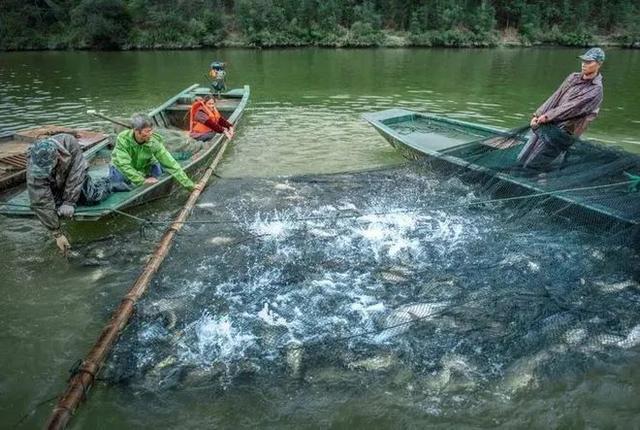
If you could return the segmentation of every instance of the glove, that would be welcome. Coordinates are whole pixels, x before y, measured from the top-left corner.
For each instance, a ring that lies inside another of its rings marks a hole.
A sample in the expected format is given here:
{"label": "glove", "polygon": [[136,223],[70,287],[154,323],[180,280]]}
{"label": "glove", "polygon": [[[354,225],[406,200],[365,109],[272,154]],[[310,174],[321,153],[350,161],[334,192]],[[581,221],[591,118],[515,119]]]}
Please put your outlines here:
{"label": "glove", "polygon": [[65,258],[68,254],[69,249],[70,251],[71,246],[68,240],[65,235],[59,232],[58,233],[54,233],[56,244],[60,251]]}
{"label": "glove", "polygon": [[72,217],[75,211],[75,208],[71,205],[66,204],[62,204],[58,209],[57,212],[59,216],[70,218]]}

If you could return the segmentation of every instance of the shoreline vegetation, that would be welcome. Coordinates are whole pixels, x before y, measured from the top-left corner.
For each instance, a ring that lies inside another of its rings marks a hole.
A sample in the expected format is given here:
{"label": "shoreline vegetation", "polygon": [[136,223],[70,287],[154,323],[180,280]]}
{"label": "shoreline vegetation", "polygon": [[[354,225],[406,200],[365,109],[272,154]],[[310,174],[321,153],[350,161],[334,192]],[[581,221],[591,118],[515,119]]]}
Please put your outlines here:
{"label": "shoreline vegetation", "polygon": [[0,51],[90,49],[124,50],[145,49],[193,49],[219,47],[253,48],[308,47],[351,48],[356,47],[452,47],[463,48],[509,46],[517,47],[547,45],[581,47],[596,45],[640,48],[640,5],[634,0],[297,0],[159,0],[152,2],[140,0],[46,0],[25,3],[20,0],[4,0],[0,6]]}

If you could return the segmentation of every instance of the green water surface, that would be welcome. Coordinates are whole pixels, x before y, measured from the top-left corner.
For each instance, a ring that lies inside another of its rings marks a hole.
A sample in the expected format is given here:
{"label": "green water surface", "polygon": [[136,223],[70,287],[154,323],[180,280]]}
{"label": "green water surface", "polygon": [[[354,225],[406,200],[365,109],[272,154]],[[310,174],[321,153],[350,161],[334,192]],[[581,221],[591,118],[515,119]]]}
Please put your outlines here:
{"label": "green water surface", "polygon": [[[251,85],[252,98],[236,136],[217,173],[223,176],[266,176],[350,171],[397,164],[403,160],[361,117],[361,113],[395,107],[443,114],[466,120],[504,127],[520,126],[570,72],[579,70],[578,50],[554,48],[467,50],[419,49],[325,50],[320,49],[115,52],[46,52],[0,53],[0,131],[10,131],[34,125],[56,123],[98,128],[106,125],[84,114],[90,107],[121,118],[153,107],[195,82],[204,83],[208,64],[218,58],[228,63],[228,86]],[[51,398],[64,388],[70,366],[87,352],[106,320],[139,271],[146,254],[153,249],[153,240],[144,240],[135,232],[136,224],[113,220],[109,225],[89,226],[74,230],[73,241],[106,252],[87,240],[112,234],[120,249],[107,251],[124,255],[109,266],[84,265],[81,259],[66,261],[58,256],[46,231],[36,221],[0,219],[0,328],[0,428],[11,428],[28,413],[18,428],[40,428],[51,410]],[[412,421],[401,420],[402,411],[381,412],[378,406],[389,393],[375,387],[363,388],[362,398],[342,399],[338,389],[335,403],[326,404],[308,391],[292,388],[289,397],[291,409],[328,408],[326,422],[306,422],[308,428],[424,428],[428,426],[463,428],[498,425],[544,427],[558,425],[623,428],[640,421],[640,373],[637,361],[591,371],[570,390],[547,386],[519,399],[521,416],[505,421],[497,402],[494,415],[475,422],[466,415],[457,423],[428,416]],[[127,395],[116,387],[98,383],[71,428],[200,428],[204,426],[273,428],[287,425],[286,417],[274,416],[269,399],[241,385],[222,396],[218,391],[183,393],[178,403],[165,396],[161,405],[151,398],[148,411],[128,407]],[[602,111],[586,136],[635,151],[640,143],[640,51],[611,49],[603,70],[605,93]],[[168,217],[179,207],[180,200],[156,203],[147,212]],[[574,412],[557,411],[557,404]]]}

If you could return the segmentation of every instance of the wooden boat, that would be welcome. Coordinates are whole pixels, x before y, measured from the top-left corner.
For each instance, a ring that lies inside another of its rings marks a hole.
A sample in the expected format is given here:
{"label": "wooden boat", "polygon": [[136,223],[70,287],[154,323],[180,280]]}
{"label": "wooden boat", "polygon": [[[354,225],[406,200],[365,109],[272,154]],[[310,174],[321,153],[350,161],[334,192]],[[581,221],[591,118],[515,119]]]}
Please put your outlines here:
{"label": "wooden boat", "polygon": [[[145,203],[164,196],[181,186],[166,172],[156,184],[141,186],[127,192],[116,192],[100,204],[93,206],[77,206],[74,218],[80,220],[97,220],[122,210]],[[195,98],[210,95],[210,89],[194,84],[151,111],[149,115],[158,128],[182,131],[185,137],[189,126],[189,109]],[[183,147],[178,153],[167,147],[189,176],[196,181],[223,147],[222,142],[227,138],[222,134],[217,134],[210,140],[199,144],[196,149],[185,151]],[[249,100],[250,90],[247,85],[242,88],[234,89],[220,95],[216,103],[217,108],[224,117],[234,124],[239,121]],[[95,146],[86,156],[90,164],[89,174],[96,178],[107,176],[111,157],[111,148],[106,141]],[[13,197],[4,204],[0,203],[0,214],[13,217],[34,216],[33,212],[28,207],[29,201],[26,189]]]}
{"label": "wooden boat", "polygon": [[0,135],[0,192],[5,191],[13,187],[24,183],[26,176],[27,151],[29,146],[40,136],[50,134],[57,132],[64,132],[74,134],[77,138],[84,151],[86,151],[104,142],[109,138],[107,134],[52,125],[47,125],[14,132],[10,132]]}
{"label": "wooden boat", "polygon": [[[589,222],[614,222],[634,227],[640,224],[640,197],[630,194],[626,185],[617,186],[627,180],[624,171],[640,173],[640,157],[602,144],[583,142],[578,149],[575,145],[570,149],[567,165],[553,172],[546,173],[544,177],[528,174],[519,174],[517,169],[508,169],[504,166],[517,166],[517,156],[528,137],[522,136],[514,137],[507,145],[491,143],[491,138],[500,141],[509,132],[504,129],[428,114],[419,113],[402,109],[390,109],[363,116],[391,145],[401,151],[404,156],[413,159],[428,157],[435,168],[442,167],[446,169],[457,168],[472,180],[494,180],[499,186],[492,187],[500,194],[523,195],[540,194],[556,214],[586,216]],[[575,188],[577,190],[557,193],[555,191]],[[572,165],[572,158],[580,162]]]}

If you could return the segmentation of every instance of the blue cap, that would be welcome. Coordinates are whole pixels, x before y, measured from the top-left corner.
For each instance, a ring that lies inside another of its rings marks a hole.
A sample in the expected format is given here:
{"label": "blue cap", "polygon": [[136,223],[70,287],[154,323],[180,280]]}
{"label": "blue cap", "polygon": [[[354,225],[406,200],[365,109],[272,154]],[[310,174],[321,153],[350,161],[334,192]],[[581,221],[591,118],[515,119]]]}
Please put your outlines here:
{"label": "blue cap", "polygon": [[604,51],[600,48],[598,47],[594,47],[586,51],[583,55],[579,56],[580,59],[584,61],[596,61],[599,63],[603,63],[605,59],[605,55]]}

